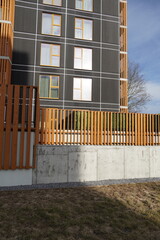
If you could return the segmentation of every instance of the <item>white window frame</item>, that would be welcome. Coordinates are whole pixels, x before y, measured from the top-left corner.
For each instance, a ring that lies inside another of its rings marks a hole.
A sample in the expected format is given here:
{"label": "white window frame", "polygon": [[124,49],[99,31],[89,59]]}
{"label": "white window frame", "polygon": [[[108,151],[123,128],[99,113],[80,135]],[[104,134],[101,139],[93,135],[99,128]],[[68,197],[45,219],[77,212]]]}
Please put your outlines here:
{"label": "white window frame", "polygon": [[[75,47],[74,48],[74,68],[77,69],[92,70],[92,49],[87,48]],[[89,65],[91,66],[87,67],[86,68],[85,59],[85,51],[88,50],[89,50],[91,54],[91,58],[90,61],[91,61]],[[76,57],[76,49],[81,49],[81,55],[80,57]],[[78,60],[78,58],[81,62],[81,67],[77,67],[76,64],[76,60]]]}
{"label": "white window frame", "polygon": [[[42,15],[42,26],[41,33],[45,35],[46,35],[61,36],[61,32],[62,22],[62,16],[58,14],[47,13],[43,12]],[[51,27],[52,25],[51,31],[52,32],[48,34],[43,32],[43,18],[44,14],[52,15],[51,16],[51,20],[52,18],[51,23]],[[59,35],[55,34],[54,35],[53,28],[56,26],[60,27],[60,34]],[[55,24],[54,21],[55,16],[59,16],[60,18],[60,24]]]}
{"label": "white window frame", "polygon": [[[61,46],[57,44],[51,44],[41,43],[41,54],[40,65],[45,66],[60,67],[60,50]],[[50,64],[42,64],[42,45],[49,45],[50,47]],[[53,65],[52,62],[52,58],[53,56],[58,57],[59,57],[59,64],[57,65]],[[53,51],[52,47],[55,47],[53,46],[58,46],[59,48],[59,53],[58,54],[54,54],[52,53]]]}
{"label": "white window frame", "polygon": [[80,10],[85,11],[93,12],[93,0],[91,0],[92,2],[92,9],[91,10],[85,9],[85,1],[87,0],[81,0],[82,4],[82,8],[78,8],[77,5],[77,0],[75,0],[75,8]]}
{"label": "white window frame", "polygon": [[[40,95],[40,98],[53,99],[59,99],[59,88],[60,76],[58,75],[40,75],[39,78],[39,85],[40,91],[41,93],[41,88],[40,81],[41,77],[49,77],[49,85],[50,87],[49,88],[48,97],[41,97]],[[58,98],[55,98],[51,97],[51,90],[53,89],[58,89]],[[52,77],[58,77],[58,86],[52,86]]]}
{"label": "white window frame", "polygon": [[[76,16],[75,21],[75,38],[79,39],[88,40],[90,41],[93,40],[93,20],[78,18]],[[85,38],[84,34],[85,32],[85,21],[90,21],[92,24],[91,35],[91,39]],[[80,38],[76,36],[76,31],[77,29],[82,31],[82,38]],[[76,20],[81,20],[82,22],[82,27],[76,27]]]}
{"label": "white window frame", "polygon": [[52,2],[50,3],[46,3],[45,0],[43,0],[43,4],[45,4],[57,6],[62,6],[62,0],[58,0],[61,2],[59,4],[55,4],[56,0],[49,0]]}
{"label": "white window frame", "polygon": [[[92,79],[90,78],[84,78],[74,77],[73,80],[73,100],[78,101],[92,101]],[[89,95],[90,94],[89,98],[85,99],[84,100],[83,93],[83,92],[85,88],[85,81],[90,81],[91,85],[90,86],[90,91]],[[80,80],[80,88],[76,88],[75,85],[75,80],[78,79]],[[75,93],[75,91],[79,91],[80,93],[80,99],[76,98]]]}

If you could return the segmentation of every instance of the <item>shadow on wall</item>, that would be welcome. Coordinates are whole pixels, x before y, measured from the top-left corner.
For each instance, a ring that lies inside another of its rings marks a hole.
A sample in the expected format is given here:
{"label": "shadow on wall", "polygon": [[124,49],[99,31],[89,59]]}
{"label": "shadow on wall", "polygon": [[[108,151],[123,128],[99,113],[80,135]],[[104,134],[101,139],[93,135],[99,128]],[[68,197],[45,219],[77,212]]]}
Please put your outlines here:
{"label": "shadow on wall", "polygon": [[13,59],[12,72],[11,83],[17,85],[32,85],[33,81],[33,77],[32,74],[30,74],[29,70],[33,71],[31,70],[33,69],[29,69],[28,64],[28,54],[24,52],[21,52],[13,51]]}

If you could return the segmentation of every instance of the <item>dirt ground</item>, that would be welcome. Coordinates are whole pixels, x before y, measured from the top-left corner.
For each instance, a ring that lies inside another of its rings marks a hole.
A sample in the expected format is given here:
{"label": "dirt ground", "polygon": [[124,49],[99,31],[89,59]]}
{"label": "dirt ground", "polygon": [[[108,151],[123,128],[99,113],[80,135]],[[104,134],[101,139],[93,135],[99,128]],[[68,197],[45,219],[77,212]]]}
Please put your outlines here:
{"label": "dirt ground", "polygon": [[155,183],[131,184],[91,187],[84,187],[65,189],[33,190],[0,192],[0,240],[30,240],[34,239],[39,240],[160,240],[160,182]]}

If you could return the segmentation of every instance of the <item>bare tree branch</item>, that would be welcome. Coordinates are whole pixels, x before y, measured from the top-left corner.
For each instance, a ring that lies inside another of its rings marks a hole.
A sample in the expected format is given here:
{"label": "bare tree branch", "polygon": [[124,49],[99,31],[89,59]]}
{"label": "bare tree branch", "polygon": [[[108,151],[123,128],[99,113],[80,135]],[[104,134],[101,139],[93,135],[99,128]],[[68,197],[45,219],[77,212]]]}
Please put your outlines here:
{"label": "bare tree branch", "polygon": [[141,73],[139,65],[135,63],[131,62],[129,62],[128,73],[128,106],[129,112],[139,112],[144,108],[145,108],[146,103],[150,101],[151,97],[149,93],[147,92],[146,83],[144,77]]}

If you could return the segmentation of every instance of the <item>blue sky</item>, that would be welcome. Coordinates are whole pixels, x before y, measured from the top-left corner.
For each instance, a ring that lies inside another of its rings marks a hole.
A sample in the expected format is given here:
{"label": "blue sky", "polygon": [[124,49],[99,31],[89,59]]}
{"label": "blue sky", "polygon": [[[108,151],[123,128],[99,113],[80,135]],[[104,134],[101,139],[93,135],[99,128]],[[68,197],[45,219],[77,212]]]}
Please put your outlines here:
{"label": "blue sky", "polygon": [[146,105],[146,107],[142,112],[151,113],[160,113],[160,0],[128,0],[128,45],[129,59],[139,64],[141,69],[141,73],[143,74],[147,84],[147,88],[152,97],[152,99],[150,103]]}

